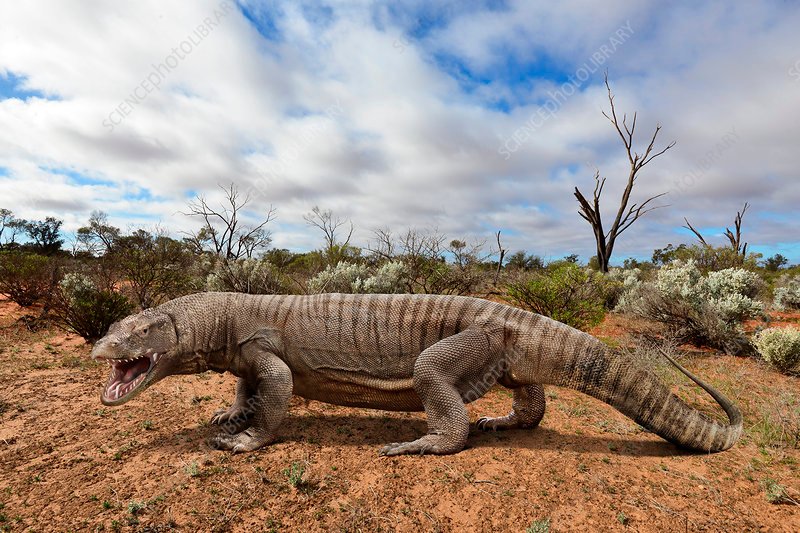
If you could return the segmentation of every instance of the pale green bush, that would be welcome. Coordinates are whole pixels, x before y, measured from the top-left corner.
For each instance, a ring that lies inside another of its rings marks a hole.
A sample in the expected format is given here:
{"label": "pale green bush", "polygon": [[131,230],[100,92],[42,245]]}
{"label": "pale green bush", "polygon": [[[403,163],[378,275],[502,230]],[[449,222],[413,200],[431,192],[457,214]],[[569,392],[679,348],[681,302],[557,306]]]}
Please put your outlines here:
{"label": "pale green bush", "polygon": [[399,293],[404,292],[403,280],[407,275],[406,266],[401,262],[395,261],[382,264],[373,274],[368,266],[364,265],[345,262],[340,262],[333,266],[329,266],[308,281],[308,289],[310,293],[334,292],[341,293]]}
{"label": "pale green bush", "polygon": [[800,309],[800,276],[791,276],[783,275],[778,282],[778,286],[774,292],[774,303],[776,308],[780,310],[795,310]]}
{"label": "pale green bush", "polygon": [[222,291],[237,292],[249,294],[284,294],[290,292],[290,287],[288,282],[285,278],[269,261],[252,258],[244,259],[230,259],[218,260],[211,269],[206,279],[206,291]]}
{"label": "pale green bush", "polygon": [[744,269],[732,268],[704,275],[693,260],[677,261],[659,270],[654,281],[649,283],[631,283],[629,291],[623,296],[620,309],[659,323],[667,329],[670,334],[681,341],[718,348],[733,355],[748,352],[749,344],[742,327],[743,320],[763,316],[763,303],[755,299],[764,284],[757,275]]}
{"label": "pale green bush", "polygon": [[373,276],[366,279],[363,286],[364,292],[379,294],[388,294],[401,293],[405,292],[405,287],[403,283],[408,275],[408,270],[405,264],[399,261],[393,261],[382,264],[377,270]]}
{"label": "pale green bush", "polygon": [[638,297],[638,294],[643,282],[643,271],[639,268],[628,269],[616,268],[611,268],[607,276],[610,280],[620,285],[616,299],[614,310],[623,310],[631,303],[630,300]]}
{"label": "pale green bush", "polygon": [[785,373],[800,370],[800,334],[800,330],[789,328],[768,328],[757,334],[753,339],[753,343],[758,353],[765,361],[778,370]]}
{"label": "pale green bush", "polygon": [[341,261],[334,266],[329,265],[325,269],[309,280],[308,285],[308,291],[311,293],[364,293],[364,281],[370,276],[369,269],[366,265],[352,263]]}
{"label": "pale green bush", "polygon": [[92,279],[84,274],[71,272],[64,275],[63,279],[60,281],[59,285],[65,296],[71,300],[87,296],[93,292],[98,290],[96,285]]}

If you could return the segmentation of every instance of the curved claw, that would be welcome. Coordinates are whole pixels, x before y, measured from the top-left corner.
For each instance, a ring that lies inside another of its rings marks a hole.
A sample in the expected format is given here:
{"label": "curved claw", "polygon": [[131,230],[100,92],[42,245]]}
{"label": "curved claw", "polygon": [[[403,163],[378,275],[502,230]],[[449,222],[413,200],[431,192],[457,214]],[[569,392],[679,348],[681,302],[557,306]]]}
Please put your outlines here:
{"label": "curved claw", "polygon": [[484,431],[492,430],[496,431],[496,425],[492,424],[490,428],[490,423],[493,419],[490,417],[482,417],[476,421],[476,427],[481,430]]}
{"label": "curved claw", "polygon": [[437,454],[441,455],[455,453],[463,449],[465,443],[460,439],[455,439],[443,434],[428,434],[414,441],[399,443],[392,443],[381,448],[379,451],[379,456],[392,456],[408,454]]}
{"label": "curved claw", "polygon": [[227,422],[233,418],[238,418],[244,416],[244,412],[239,408],[232,405],[230,408],[217,410],[212,416],[211,420],[211,424],[221,425]]}
{"label": "curved claw", "polygon": [[523,427],[514,415],[509,415],[502,417],[482,417],[476,421],[476,427],[483,431],[494,431],[519,428],[519,427]]}
{"label": "curved claw", "polygon": [[253,451],[270,443],[273,439],[268,436],[260,435],[246,430],[234,435],[223,432],[215,436],[209,440],[209,445],[215,449],[224,450],[230,450],[235,454],[249,451]]}

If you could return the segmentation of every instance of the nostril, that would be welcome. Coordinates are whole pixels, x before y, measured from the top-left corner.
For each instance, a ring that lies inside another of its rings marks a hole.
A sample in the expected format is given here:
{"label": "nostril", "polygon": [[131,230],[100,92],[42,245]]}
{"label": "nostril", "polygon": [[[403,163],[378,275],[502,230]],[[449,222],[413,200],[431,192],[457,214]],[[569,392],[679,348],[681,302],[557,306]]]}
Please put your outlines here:
{"label": "nostril", "polygon": [[113,341],[109,344],[111,344],[111,346],[118,346],[119,344],[119,342],[117,341]]}

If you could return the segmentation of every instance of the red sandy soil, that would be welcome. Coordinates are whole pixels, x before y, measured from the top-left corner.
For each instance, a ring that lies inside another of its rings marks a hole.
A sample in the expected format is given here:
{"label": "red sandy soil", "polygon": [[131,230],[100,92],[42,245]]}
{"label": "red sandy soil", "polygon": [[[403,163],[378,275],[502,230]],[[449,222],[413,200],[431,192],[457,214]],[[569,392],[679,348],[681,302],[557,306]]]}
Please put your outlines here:
{"label": "red sandy soil", "polygon": [[[120,408],[103,408],[98,398],[107,368],[88,360],[89,349],[80,338],[54,329],[32,333],[14,322],[23,312],[12,303],[0,300],[0,530],[23,531],[167,531],[524,531],[538,520],[549,520],[550,531],[800,531],[800,505],[768,503],[764,484],[772,480],[784,487],[790,498],[800,501],[800,379],[775,373],[757,360],[705,355],[684,359],[688,366],[736,400],[746,415],[746,436],[730,451],[712,455],[687,453],[646,432],[605,404],[573,391],[548,386],[548,411],[539,429],[493,433],[471,432],[468,449],[453,456],[381,458],[376,449],[388,442],[413,439],[425,431],[424,415],[338,407],[294,398],[277,443],[255,453],[234,455],[209,449],[204,441],[215,431],[207,423],[213,412],[233,399],[234,378],[229,375],[206,374],[167,378]],[[485,414],[504,414],[510,407],[510,392],[498,388],[467,407],[472,421]],[[691,385],[666,372],[675,392],[707,410],[713,405]],[[612,315],[599,331],[604,336],[624,334],[624,321]],[[304,471],[295,487],[289,480],[292,464]]]}

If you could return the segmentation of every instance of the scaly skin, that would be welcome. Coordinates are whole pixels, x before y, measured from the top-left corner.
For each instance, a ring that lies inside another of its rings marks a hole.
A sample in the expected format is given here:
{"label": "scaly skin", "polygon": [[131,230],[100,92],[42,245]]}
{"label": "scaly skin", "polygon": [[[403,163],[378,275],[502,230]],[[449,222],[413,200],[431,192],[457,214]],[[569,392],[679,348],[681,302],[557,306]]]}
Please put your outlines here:
{"label": "scaly skin", "polygon": [[671,361],[714,397],[727,413],[731,424],[717,423],[675,397],[653,374],[623,354],[611,350],[591,336],[550,319],[501,304],[473,298],[429,295],[375,295],[261,296],[226,293],[203,293],[179,298],[120,321],[94,347],[92,355],[113,365],[110,381],[100,398],[105,405],[121,405],[166,375],[228,370],[239,377],[234,404],[211,419],[224,428],[210,444],[237,452],[255,450],[274,440],[292,394],[333,404],[401,411],[426,411],[429,433],[412,442],[389,444],[380,450],[381,455],[456,453],[465,447],[470,424],[464,404],[476,400],[497,383],[514,390],[513,410],[505,417],[479,419],[477,426],[482,429],[531,428],[537,426],[545,411],[544,383],[569,387],[603,400],[649,430],[682,447],[708,452],[729,449],[742,433],[742,415],[727,399]]}

